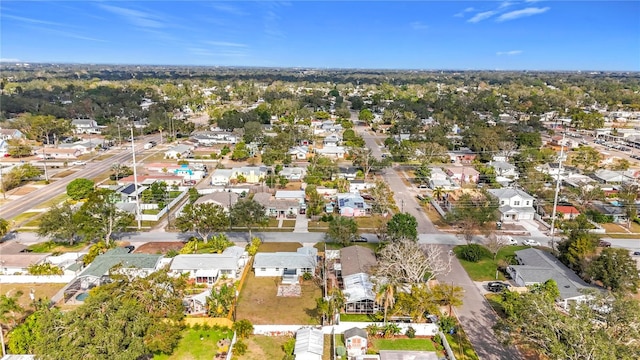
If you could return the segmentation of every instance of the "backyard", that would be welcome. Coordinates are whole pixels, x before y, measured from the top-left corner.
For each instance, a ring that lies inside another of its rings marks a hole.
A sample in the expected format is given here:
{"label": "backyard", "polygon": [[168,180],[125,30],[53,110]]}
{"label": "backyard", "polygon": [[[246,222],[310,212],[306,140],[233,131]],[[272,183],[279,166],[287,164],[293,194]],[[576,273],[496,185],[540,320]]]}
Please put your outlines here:
{"label": "backyard", "polygon": [[218,351],[222,349],[227,345],[219,346],[219,341],[225,339],[231,340],[233,333],[230,329],[224,328],[186,328],[182,333],[182,337],[177,347],[171,355],[155,355],[153,359],[166,360],[207,360],[212,359]]}
{"label": "backyard", "polygon": [[254,335],[243,341],[247,344],[247,352],[243,355],[234,354],[234,359],[243,360],[253,360],[276,359],[282,359],[286,355],[282,347],[290,337],[286,336],[274,336]]}
{"label": "backyard", "polygon": [[242,290],[238,299],[237,318],[250,320],[254,324],[287,324],[314,325],[319,324],[319,316],[316,312],[316,299],[322,296],[321,288],[312,281],[303,281],[301,285],[301,297],[276,297],[277,289],[281,282],[281,277],[256,277],[252,271],[247,277]]}
{"label": "backyard", "polygon": [[45,298],[50,299],[61,289],[63,288],[65,284],[51,283],[42,283],[40,284],[6,284],[2,285],[0,295],[4,295],[11,296],[19,292],[22,293],[18,301],[23,308],[27,308],[31,305],[30,292],[33,291],[36,300]]}
{"label": "backyard", "polygon": [[454,251],[457,255],[461,264],[473,281],[487,281],[499,279],[504,280],[505,278],[503,273],[497,271],[500,260],[506,260],[515,255],[515,251],[530,248],[527,246],[508,246],[501,248],[495,260],[489,257],[484,257],[477,262],[470,262],[461,258],[460,253],[462,249],[462,245],[454,247]]}
{"label": "backyard", "polygon": [[436,351],[435,345],[430,338],[413,338],[415,339],[405,338],[386,339],[380,338],[372,339],[369,351],[379,352],[379,350],[402,350],[425,351]]}

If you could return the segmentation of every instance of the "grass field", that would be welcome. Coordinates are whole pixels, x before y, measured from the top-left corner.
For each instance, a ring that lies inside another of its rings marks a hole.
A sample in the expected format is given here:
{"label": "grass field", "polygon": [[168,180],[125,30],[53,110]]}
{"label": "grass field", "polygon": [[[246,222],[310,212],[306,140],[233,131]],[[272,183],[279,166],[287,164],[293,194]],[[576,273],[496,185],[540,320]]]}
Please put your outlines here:
{"label": "grass field", "polygon": [[[357,243],[351,243],[351,245],[357,245],[369,248],[375,251],[378,249],[379,243],[359,242]],[[326,249],[329,250],[338,250],[343,248],[344,246],[342,244],[333,242],[326,242]],[[320,242],[313,245],[320,251],[324,251],[325,247],[325,243],[324,242]]]}
{"label": "grass field", "polygon": [[420,338],[408,339],[410,338],[387,339],[376,338],[371,341],[373,347],[369,348],[377,353],[380,350],[403,350],[426,351],[436,351],[435,346],[431,339]]}
{"label": "grass field", "polygon": [[457,359],[464,360],[479,360],[479,359],[467,337],[460,327],[458,327],[458,332],[452,335],[450,334],[445,334],[445,335],[450,346]]}
{"label": "grass field", "polygon": [[76,252],[81,250],[90,245],[86,243],[75,243],[73,246],[61,243],[57,243],[53,241],[49,241],[47,242],[39,243],[28,246],[28,249],[35,253],[57,253]]}
{"label": "grass field", "polygon": [[275,242],[271,242],[267,243],[262,243],[259,248],[257,252],[294,252],[303,245],[299,243],[291,243],[281,242],[283,243]]}
{"label": "grass field", "polygon": [[35,295],[35,299],[43,299],[45,298],[50,299],[61,289],[65,286],[65,284],[51,283],[44,283],[40,284],[3,284],[0,288],[0,295],[5,295],[10,296],[20,292],[22,293],[18,301],[23,308],[27,308],[30,306],[31,302],[29,295],[32,289]]}
{"label": "grass field", "polygon": [[33,218],[42,214],[42,212],[25,212],[18,215],[11,219],[9,220],[15,221],[15,224],[18,225],[27,222]]}
{"label": "grass field", "polygon": [[[460,257],[459,253],[463,248],[460,246],[455,246],[454,251],[458,255],[459,261],[473,281],[486,281],[495,280],[499,261],[515,255],[515,251],[529,248],[526,246],[507,246],[502,248],[498,253],[496,260],[489,258],[484,258],[477,262],[470,262],[465,260]],[[504,275],[498,271],[498,279],[505,280]]]}
{"label": "grass field", "polygon": [[349,322],[372,322],[381,321],[372,314],[340,314],[340,321]]}
{"label": "grass field", "polygon": [[306,281],[301,284],[301,297],[277,297],[277,287],[281,282],[281,277],[256,277],[252,271],[246,279],[238,300],[237,319],[248,319],[254,324],[288,324],[315,325],[319,324],[319,317],[316,311],[316,299],[322,296],[321,289],[311,281]]}
{"label": "grass field", "polygon": [[40,204],[35,208],[38,209],[46,209],[54,205],[55,205],[59,204],[68,199],[66,192],[65,192],[46,201]]}
{"label": "grass field", "polygon": [[177,347],[171,355],[156,355],[153,359],[164,360],[208,360],[213,358],[218,350],[217,341],[223,339],[231,339],[233,335],[232,331],[219,329],[197,330],[190,328],[183,330],[181,339]]}
{"label": "grass field", "polygon": [[233,358],[239,360],[254,360],[277,359],[282,359],[286,355],[282,348],[282,346],[290,337],[283,336],[277,337],[258,335],[254,335],[245,340],[248,348],[246,353],[243,355],[238,355],[234,354]]}

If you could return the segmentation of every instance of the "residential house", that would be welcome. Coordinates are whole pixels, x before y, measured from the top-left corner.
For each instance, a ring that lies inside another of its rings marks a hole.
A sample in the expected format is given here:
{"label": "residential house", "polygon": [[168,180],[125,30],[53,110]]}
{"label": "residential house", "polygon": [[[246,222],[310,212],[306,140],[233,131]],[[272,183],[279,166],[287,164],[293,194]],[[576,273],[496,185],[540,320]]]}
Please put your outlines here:
{"label": "residential house", "polygon": [[507,269],[513,280],[519,286],[527,286],[544,283],[548,280],[553,279],[557,284],[560,295],[558,301],[565,309],[572,303],[578,302],[586,300],[589,297],[582,292],[586,289],[596,289],[586,284],[578,275],[568,268],[552,255],[548,252],[533,248],[529,248],[514,252],[519,265],[510,265]]}
{"label": "residential house", "polygon": [[327,121],[322,122],[321,129],[323,132],[328,133],[341,133],[343,129],[342,125],[330,120],[325,120]]}
{"label": "residential house", "polygon": [[308,327],[304,327],[299,329],[296,333],[294,350],[295,360],[323,360],[324,340],[324,335],[322,330]]}
{"label": "residential house", "polygon": [[592,178],[602,183],[607,184],[618,184],[629,183],[634,182],[635,179],[629,174],[625,174],[625,172],[621,171],[616,171],[601,169],[602,170],[597,170],[592,174]]}
{"label": "residential house", "polygon": [[234,169],[216,169],[212,172],[211,177],[211,185],[216,186],[225,186],[229,184],[232,177],[234,173]]}
{"label": "residential house", "polygon": [[176,159],[185,158],[190,154],[191,154],[192,147],[188,145],[182,144],[180,144],[172,147],[165,152],[164,157],[168,159]]}
{"label": "residential house", "polygon": [[375,186],[375,184],[370,182],[365,182],[365,180],[351,180],[349,186],[349,192],[354,193],[358,193],[363,190],[365,190],[371,188]]}
{"label": "residential house", "polygon": [[210,146],[218,144],[236,144],[238,141],[238,137],[231,132],[223,131],[210,131],[197,133],[191,136],[194,141],[198,143],[199,146]]}
{"label": "residential house", "polygon": [[277,217],[279,218],[288,216],[293,217],[300,213],[301,206],[302,204],[296,199],[277,199],[269,193],[256,193],[253,198],[253,200],[264,206],[266,215],[272,217]]}
{"label": "residential house", "polygon": [[613,222],[619,223],[623,223],[627,222],[627,213],[622,205],[617,203],[613,204],[607,202],[597,201],[593,201],[593,203],[589,206],[593,209],[599,212],[603,215],[611,217],[613,220]]}
{"label": "residential house", "polygon": [[375,300],[374,286],[370,278],[369,274],[377,264],[377,260],[372,249],[356,245],[343,248],[340,251],[340,259],[339,263],[334,263],[334,268],[337,277],[342,285],[343,293],[345,297],[345,313],[351,313],[370,314],[378,311],[378,306]]}
{"label": "residential house", "polygon": [[478,182],[480,173],[471,166],[458,166],[450,165],[448,166],[443,166],[443,170],[450,179],[452,179],[461,185],[466,184],[474,184]]}
{"label": "residential house", "polygon": [[51,148],[41,148],[36,151],[37,156],[42,159],[52,159],[69,160],[73,160],[77,159],[81,154],[82,156],[82,151],[77,149]]}
{"label": "residential house", "polygon": [[429,178],[429,182],[428,184],[431,189],[441,188],[446,191],[454,190],[459,188],[459,186],[453,183],[450,178],[448,174],[443,171],[442,168],[436,167],[431,167],[431,174]]}
{"label": "residential house", "polygon": [[320,149],[316,149],[315,152],[320,155],[335,159],[343,159],[346,153],[346,149],[342,146],[329,146]]}
{"label": "residential house", "polygon": [[62,149],[74,149],[79,151],[79,154],[87,154],[93,152],[96,148],[100,148],[104,144],[104,140],[100,139],[93,139],[88,141],[81,141],[73,143],[65,143],[59,144],[57,148]]}
{"label": "residential house", "polygon": [[245,167],[240,167],[232,169],[233,173],[232,179],[237,179],[240,177],[242,177],[246,183],[254,184],[262,182],[267,174],[268,170],[267,166],[243,166]]}
{"label": "residential house", "polygon": [[86,289],[98,285],[102,284],[112,268],[119,264],[118,272],[132,276],[144,277],[158,270],[161,265],[162,255],[152,254],[130,253],[128,249],[121,247],[117,247],[97,256],[91,264],[77,277],[76,281],[80,284],[82,289]]}
{"label": "residential house", "polygon": [[23,133],[20,130],[16,129],[4,128],[6,129],[0,128],[0,140],[2,140],[23,139],[25,137]]}
{"label": "residential house", "polygon": [[333,175],[332,177],[334,180],[337,179],[346,179],[350,181],[355,180],[356,176],[357,176],[358,170],[356,167],[350,166],[340,166],[342,167],[338,167],[338,173]]}
{"label": "residential house", "polygon": [[522,190],[514,188],[503,188],[499,189],[489,189],[488,192],[498,199],[499,204],[500,220],[505,221],[530,220],[534,219],[535,210],[533,207],[534,198]]}
{"label": "residential house", "polygon": [[6,140],[2,139],[1,141],[0,139],[0,157],[5,157],[8,153],[9,155],[9,146]]}
{"label": "residential house", "polygon": [[305,191],[303,190],[277,190],[274,197],[277,200],[294,200],[299,202],[297,203],[303,204],[305,201]]}
{"label": "residential house", "polygon": [[283,168],[280,172],[279,175],[284,177],[288,179],[290,181],[299,181],[303,179],[306,175],[306,169],[304,168],[292,167],[285,167],[287,168]]}
{"label": "residential house", "polygon": [[282,277],[282,282],[290,284],[298,283],[299,277],[306,273],[314,274],[317,263],[317,249],[313,247],[299,247],[296,252],[284,252],[264,253],[260,252],[255,255],[253,269],[256,277]]}
{"label": "residential house", "polygon": [[556,216],[564,220],[569,220],[574,219],[578,216],[580,215],[580,211],[573,206],[559,205],[557,206],[556,207]]}
{"label": "residential house", "polygon": [[[119,197],[121,202],[136,202],[140,197],[142,192],[148,188],[147,186],[143,186],[139,181],[136,187],[136,183],[129,183],[125,185],[119,186],[115,191],[115,196]],[[135,190],[137,186],[137,191]]]}
{"label": "residential house", "polygon": [[464,149],[462,148],[459,150],[447,152],[452,163],[467,164],[471,164],[475,160],[477,156],[474,152],[469,149]]}
{"label": "residential house", "polygon": [[19,274],[24,274],[28,273],[28,268],[32,265],[45,263],[47,258],[52,254],[50,253],[37,253],[25,252],[26,246],[17,242],[5,242],[0,245],[0,274],[8,275]]}
{"label": "residential house", "polygon": [[520,176],[516,166],[515,166],[507,162],[498,161],[494,161],[488,165],[495,170],[496,176],[505,177],[511,179],[516,179]]}
{"label": "residential house", "polygon": [[221,206],[224,210],[228,212],[231,207],[236,204],[240,196],[234,192],[218,191],[208,194],[204,195],[198,198],[194,203],[194,205],[202,204],[206,203],[210,203]]}
{"label": "residential house", "polygon": [[307,146],[294,146],[289,149],[288,154],[289,155],[291,156],[292,160],[306,160],[309,154],[309,147]]}
{"label": "residential house", "polygon": [[247,264],[249,257],[244,248],[237,246],[231,246],[223,251],[221,254],[181,254],[174,257],[169,268],[173,274],[188,274],[188,277],[195,280],[196,284],[203,284],[212,285],[221,277],[232,279],[237,279],[241,277],[245,265]]}
{"label": "residential house", "polygon": [[169,186],[179,186],[183,184],[183,177],[175,175],[164,173],[152,173],[150,174],[138,175],[135,177],[132,175],[117,180],[117,185],[125,185],[132,184],[136,182],[140,185],[150,185],[157,181],[161,182],[165,182]]}
{"label": "residential house", "polygon": [[74,128],[74,134],[101,134],[101,129],[98,125],[96,121],[92,119],[72,119],[71,124]]}
{"label": "residential house", "polygon": [[341,141],[342,140],[340,136],[336,134],[331,134],[329,135],[323,139],[323,146],[326,147],[334,147],[339,145]]}
{"label": "residential house", "polygon": [[347,356],[350,358],[367,354],[367,345],[368,337],[366,331],[357,327],[353,327],[344,331],[344,339],[347,352]]}
{"label": "residential house", "polygon": [[366,216],[371,214],[371,206],[365,202],[365,200],[359,194],[349,193],[338,193],[336,196],[336,203],[341,216],[353,217]]}

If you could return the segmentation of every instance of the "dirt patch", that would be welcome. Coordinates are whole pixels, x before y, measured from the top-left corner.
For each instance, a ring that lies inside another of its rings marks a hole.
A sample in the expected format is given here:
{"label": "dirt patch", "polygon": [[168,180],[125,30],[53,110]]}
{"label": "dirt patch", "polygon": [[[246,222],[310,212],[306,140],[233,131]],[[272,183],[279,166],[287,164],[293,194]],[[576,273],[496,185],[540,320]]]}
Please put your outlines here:
{"label": "dirt patch", "polygon": [[23,308],[29,308],[31,301],[30,294],[32,291],[36,300],[45,298],[50,299],[61,289],[65,286],[65,284],[49,283],[45,283],[43,284],[2,284],[0,295],[12,296],[18,293],[22,293],[18,301]]}
{"label": "dirt patch", "polygon": [[151,242],[140,246],[134,250],[135,253],[156,254],[166,254],[168,251],[173,250],[179,251],[185,244],[181,242]]}
{"label": "dirt patch", "polygon": [[299,284],[292,284],[290,285],[280,285],[278,286],[277,295],[279,297],[300,297],[301,295],[301,288]]}
{"label": "dirt patch", "polygon": [[30,193],[36,190],[38,190],[38,188],[33,186],[22,186],[6,193],[9,195],[16,195],[20,196],[21,195],[25,195]]}

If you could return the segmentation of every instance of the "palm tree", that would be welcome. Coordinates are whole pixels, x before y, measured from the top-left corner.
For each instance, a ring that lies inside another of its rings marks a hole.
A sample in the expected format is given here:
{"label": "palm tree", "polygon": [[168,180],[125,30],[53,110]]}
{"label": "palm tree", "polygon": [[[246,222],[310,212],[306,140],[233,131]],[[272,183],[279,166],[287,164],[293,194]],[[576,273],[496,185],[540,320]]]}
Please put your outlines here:
{"label": "palm tree", "polygon": [[439,201],[441,201],[441,199],[445,192],[443,188],[439,186],[435,188],[432,193],[433,193],[433,196]]}
{"label": "palm tree", "polygon": [[392,308],[395,303],[396,284],[387,280],[387,282],[383,284],[378,284],[376,293],[375,302],[383,307],[384,311],[384,316],[383,320],[386,325],[387,321],[387,315],[388,309]]}

